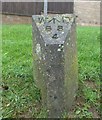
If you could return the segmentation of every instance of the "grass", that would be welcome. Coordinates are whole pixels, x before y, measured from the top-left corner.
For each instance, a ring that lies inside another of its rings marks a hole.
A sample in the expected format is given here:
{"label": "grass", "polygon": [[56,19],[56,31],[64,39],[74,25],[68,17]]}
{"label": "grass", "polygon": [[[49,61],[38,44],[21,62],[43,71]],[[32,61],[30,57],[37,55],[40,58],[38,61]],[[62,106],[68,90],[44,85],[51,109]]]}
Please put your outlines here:
{"label": "grass", "polygon": [[[3,38],[2,45],[2,50],[3,48],[2,57],[2,79],[1,83],[3,87],[6,86],[9,88],[6,91],[4,88],[2,95],[3,101],[3,105],[1,109],[2,109],[4,118],[12,117],[39,117],[41,118],[46,116],[46,111],[41,108],[40,99],[40,93],[35,84],[33,79],[32,70],[33,72],[32,63],[32,29],[31,25],[3,25],[2,32],[2,40]],[[78,65],[79,73],[79,89],[75,106],[70,111],[68,116],[63,116],[68,118],[72,117],[76,117],[83,118],[81,117],[91,118],[95,118],[99,117],[99,110],[100,104],[99,99],[99,95],[100,87],[99,89],[100,82],[99,78],[100,68],[100,31],[99,27],[77,27],[77,35],[78,55],[78,59],[79,67]]]}

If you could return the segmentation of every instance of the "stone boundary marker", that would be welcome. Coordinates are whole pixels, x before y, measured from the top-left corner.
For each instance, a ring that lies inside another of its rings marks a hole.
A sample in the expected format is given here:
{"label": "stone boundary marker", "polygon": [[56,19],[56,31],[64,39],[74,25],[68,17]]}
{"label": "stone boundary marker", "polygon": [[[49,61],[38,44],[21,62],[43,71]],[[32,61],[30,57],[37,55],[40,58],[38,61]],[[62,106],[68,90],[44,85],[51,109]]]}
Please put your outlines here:
{"label": "stone boundary marker", "polygon": [[47,109],[48,114],[48,118],[61,118],[65,111],[67,111],[70,109],[74,102],[78,86],[78,73],[77,58],[76,37],[76,31],[75,16],[71,14],[66,14],[64,15],[50,15],[46,17],[42,16],[36,15],[32,17],[33,23],[32,22],[33,28],[33,57],[34,63],[33,61],[34,67],[34,72],[33,70],[34,78],[36,84],[41,91],[42,101],[43,107]]}

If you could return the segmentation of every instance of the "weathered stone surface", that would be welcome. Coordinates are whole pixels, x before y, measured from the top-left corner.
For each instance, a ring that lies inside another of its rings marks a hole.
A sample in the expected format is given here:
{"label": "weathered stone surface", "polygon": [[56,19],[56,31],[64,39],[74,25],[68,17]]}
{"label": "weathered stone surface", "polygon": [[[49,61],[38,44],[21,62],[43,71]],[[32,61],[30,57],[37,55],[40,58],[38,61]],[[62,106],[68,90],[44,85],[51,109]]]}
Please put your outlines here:
{"label": "weathered stone surface", "polygon": [[49,118],[57,118],[62,117],[62,114],[64,114],[64,111],[69,110],[72,105],[75,98],[76,92],[78,86],[77,79],[78,81],[77,64],[77,53],[76,44],[75,19],[73,15],[65,14],[67,15],[50,15],[45,18],[42,14],[41,16],[37,15],[32,17],[33,21],[33,50],[34,70],[34,81],[35,79],[37,85],[41,90],[42,100],[43,106],[47,108]]}

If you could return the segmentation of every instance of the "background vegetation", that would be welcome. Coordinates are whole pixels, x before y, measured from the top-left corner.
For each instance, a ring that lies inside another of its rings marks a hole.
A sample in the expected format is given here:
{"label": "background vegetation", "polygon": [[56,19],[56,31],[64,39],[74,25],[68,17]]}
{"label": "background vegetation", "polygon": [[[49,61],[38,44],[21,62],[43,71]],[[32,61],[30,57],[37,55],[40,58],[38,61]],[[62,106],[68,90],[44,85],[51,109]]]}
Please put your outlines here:
{"label": "background vegetation", "polygon": [[[33,78],[32,57],[32,26],[30,25],[3,25],[2,32],[3,32],[2,37],[3,41],[2,42],[2,50],[3,48],[2,57],[2,64],[3,62],[2,69],[2,87],[3,91],[2,95],[3,103],[2,109],[4,118],[13,117],[37,117],[39,118],[46,117],[46,113],[44,109],[42,109],[40,101],[40,95],[39,91],[36,86]],[[77,30],[77,37],[78,55],[78,59],[79,67],[78,65],[79,75],[79,89],[76,101],[76,103],[72,108],[68,114],[68,116],[66,115],[67,111],[66,112],[64,116],[68,118],[73,117],[71,118],[76,117],[83,118],[81,117],[92,118],[98,118],[100,114],[99,110],[100,106],[100,101],[99,103],[100,97],[99,98],[100,88],[100,83],[99,79],[100,67],[100,28],[98,27],[79,27],[78,25]]]}

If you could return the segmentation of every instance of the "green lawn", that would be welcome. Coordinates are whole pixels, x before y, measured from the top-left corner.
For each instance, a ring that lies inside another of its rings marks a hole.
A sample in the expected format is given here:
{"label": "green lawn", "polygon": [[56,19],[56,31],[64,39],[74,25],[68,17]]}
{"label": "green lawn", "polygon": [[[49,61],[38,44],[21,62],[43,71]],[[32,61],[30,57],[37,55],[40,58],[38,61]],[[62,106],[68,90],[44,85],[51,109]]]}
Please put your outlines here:
{"label": "green lawn", "polygon": [[[33,76],[32,70],[33,72],[32,63],[32,26],[30,25],[3,25],[2,30],[2,50],[3,48],[2,55],[2,80],[1,84],[2,84],[4,89],[2,94],[3,104],[2,111],[3,109],[3,116],[4,118],[13,117],[46,117],[46,111],[42,109],[40,101],[40,94],[34,82]],[[89,118],[92,117],[94,118],[99,117],[99,105],[100,107],[99,99],[99,95],[100,87],[99,89],[100,80],[99,82],[100,64],[100,31],[99,27],[77,27],[77,37],[78,55],[78,59],[79,67],[78,65],[79,73],[79,89],[77,97],[76,103],[72,110],[70,111],[68,116],[66,116],[67,110],[64,116],[65,117],[81,117],[79,118],[85,117]]]}

